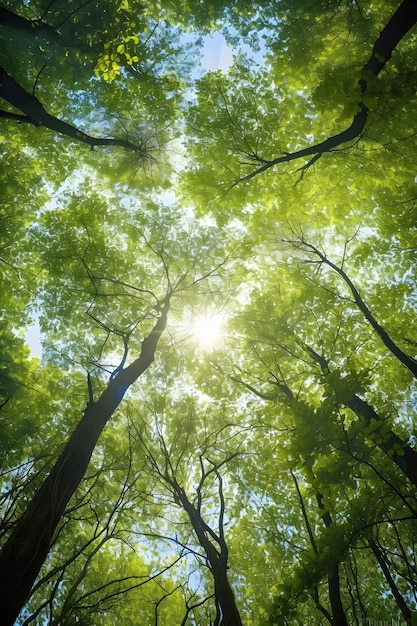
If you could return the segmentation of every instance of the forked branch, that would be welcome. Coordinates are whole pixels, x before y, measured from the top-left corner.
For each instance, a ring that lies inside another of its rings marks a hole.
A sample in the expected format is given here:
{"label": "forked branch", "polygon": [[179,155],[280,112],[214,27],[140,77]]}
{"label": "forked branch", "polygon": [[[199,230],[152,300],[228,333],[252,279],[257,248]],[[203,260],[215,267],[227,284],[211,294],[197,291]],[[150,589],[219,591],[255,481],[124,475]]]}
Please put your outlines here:
{"label": "forked branch", "polygon": [[[361,93],[364,96],[368,88],[367,75],[377,77],[390,59],[395,48],[401,40],[417,22],[417,3],[413,0],[404,0],[402,2],[380,34],[374,45],[370,58],[362,69],[362,75],[358,82]],[[368,117],[369,110],[363,101],[358,101],[358,111],[354,116],[350,125],[343,131],[329,137],[323,141],[291,153],[286,153],[276,158],[266,161],[262,158],[262,165],[258,168],[236,181],[233,186],[241,182],[249,180],[276,165],[306,158],[307,160],[300,169],[303,173],[317,161],[322,155],[333,151],[343,144],[354,141],[362,136]]]}
{"label": "forked branch", "polygon": [[371,311],[364,301],[355,285],[343,268],[332,262],[323,252],[313,245],[305,241],[303,237],[296,239],[282,239],[283,243],[289,244],[296,248],[304,251],[317,257],[320,261],[339,275],[348,287],[353,296],[356,305],[384,344],[397,359],[406,367],[411,371],[413,375],[417,378],[417,361],[411,356],[405,353],[395,342],[384,328],[380,325]]}

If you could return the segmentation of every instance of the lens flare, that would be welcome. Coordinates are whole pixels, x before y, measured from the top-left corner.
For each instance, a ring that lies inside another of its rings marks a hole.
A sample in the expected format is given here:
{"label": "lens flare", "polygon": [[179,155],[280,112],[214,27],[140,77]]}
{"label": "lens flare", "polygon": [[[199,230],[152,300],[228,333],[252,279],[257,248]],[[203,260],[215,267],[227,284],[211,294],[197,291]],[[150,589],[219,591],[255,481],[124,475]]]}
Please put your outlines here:
{"label": "lens flare", "polygon": [[217,313],[207,313],[209,314],[200,315],[195,318],[191,326],[193,339],[202,350],[207,351],[215,348],[221,343],[223,327],[225,320],[225,315]]}

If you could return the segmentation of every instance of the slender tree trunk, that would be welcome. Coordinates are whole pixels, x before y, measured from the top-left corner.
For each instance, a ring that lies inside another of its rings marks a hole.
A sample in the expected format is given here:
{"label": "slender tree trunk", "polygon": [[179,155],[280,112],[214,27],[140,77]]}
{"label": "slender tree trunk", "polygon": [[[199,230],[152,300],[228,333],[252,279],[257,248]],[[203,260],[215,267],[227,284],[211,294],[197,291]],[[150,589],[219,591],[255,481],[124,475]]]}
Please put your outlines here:
{"label": "slender tree trunk", "polygon": [[385,577],[397,604],[407,624],[411,624],[412,614],[397,586],[391,574],[387,563],[382,552],[374,540],[370,539],[368,542],[378,562]]}
{"label": "slender tree trunk", "polygon": [[228,560],[228,549],[224,538],[222,528],[217,534],[206,524],[199,511],[188,498],[185,492],[176,481],[175,479],[166,475],[162,477],[171,487],[177,499],[188,515],[192,526],[201,546],[205,551],[213,577],[216,602],[220,611],[220,618],[219,622],[220,626],[242,626],[241,618],[232,589],[227,576]]}
{"label": "slender tree trunk", "polygon": [[0,552],[0,612],[2,626],[12,626],[25,603],[32,587],[49,551],[52,537],[69,501],[83,477],[100,434],[118,406],[128,388],[152,364],[160,336],[166,325],[169,302],[169,296],[165,303],[160,316],[151,332],[143,341],[140,356],[125,369],[119,372],[109,383],[97,402],[90,402],[51,472],[40,487]]}
{"label": "slender tree trunk", "polygon": [[211,569],[214,582],[215,596],[221,612],[220,626],[242,626],[240,614],[238,610],[233,592],[227,577],[227,564],[228,558],[227,548],[224,542],[217,535],[215,540],[220,544],[220,553],[214,546],[207,534],[206,526],[198,513],[191,503],[187,500],[186,504],[182,498],[182,504],[189,516],[192,525],[201,545],[206,553]]}
{"label": "slender tree trunk", "polygon": [[[349,626],[343,606],[340,589],[339,565],[336,561],[328,575],[328,586],[329,596],[332,612],[332,623],[336,626]],[[320,509],[323,511],[322,518],[326,528],[330,527],[332,524],[332,519],[330,513],[325,509],[322,501],[323,497],[321,493],[317,493],[317,501]]]}

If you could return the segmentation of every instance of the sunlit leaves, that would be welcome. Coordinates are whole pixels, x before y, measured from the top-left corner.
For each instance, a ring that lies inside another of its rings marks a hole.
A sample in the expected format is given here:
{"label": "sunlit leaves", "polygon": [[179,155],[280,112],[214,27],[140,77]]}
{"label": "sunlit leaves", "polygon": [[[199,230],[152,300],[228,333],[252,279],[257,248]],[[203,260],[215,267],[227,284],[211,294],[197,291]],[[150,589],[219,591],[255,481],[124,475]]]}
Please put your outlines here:
{"label": "sunlit leaves", "polygon": [[[414,357],[416,213],[415,152],[415,33],[402,40],[378,79],[362,73],[374,42],[392,12],[392,3],[285,0],[252,7],[220,2],[139,4],[135,1],[78,4],[58,2],[7,3],[27,20],[39,17],[54,30],[16,36],[7,29],[2,63],[53,113],[101,136],[119,135],[141,147],[140,154],[109,148],[89,151],[45,130],[3,119],[5,177],[0,262],[5,323],[2,328],[0,376],[3,465],[3,534],[8,531],[90,401],[94,400],[116,367],[132,361],[159,314],[164,296],[173,291],[168,327],[151,370],[130,393],[99,441],[88,472],[65,516],[25,617],[46,603],[38,619],[123,624],[150,623],[180,624],[190,605],[189,621],[204,624],[214,620],[213,582],[186,514],[165,478],[176,479],[215,530],[219,522],[219,482],[214,470],[200,483],[203,474],[221,462],[225,505],[224,528],[229,550],[230,576],[245,624],[256,626],[279,619],[318,625],[329,608],[328,575],[339,564],[342,596],[350,624],[398,613],[368,542],[373,538],[385,551],[401,591],[410,603],[415,590],[415,490],[392,461],[414,445],[415,383],[375,333],[355,303],[347,284],[299,241],[310,242],[346,271],[377,320],[404,350]],[[199,36],[225,16],[228,43],[264,40],[265,63],[257,50],[237,56],[230,71],[194,76]],[[245,182],[238,181],[266,161],[341,131],[357,111],[360,100],[370,109],[364,135],[309,164],[307,160],[272,168]],[[22,338],[35,314],[39,318],[44,340],[43,363],[32,361]],[[223,319],[222,340],[211,350],[195,345],[211,331],[199,323],[211,317]],[[355,396],[375,407],[377,417],[365,419],[351,409]],[[187,41],[181,27],[203,28]],[[368,80],[366,95],[361,93],[359,78]],[[389,443],[392,431],[403,440]]]}

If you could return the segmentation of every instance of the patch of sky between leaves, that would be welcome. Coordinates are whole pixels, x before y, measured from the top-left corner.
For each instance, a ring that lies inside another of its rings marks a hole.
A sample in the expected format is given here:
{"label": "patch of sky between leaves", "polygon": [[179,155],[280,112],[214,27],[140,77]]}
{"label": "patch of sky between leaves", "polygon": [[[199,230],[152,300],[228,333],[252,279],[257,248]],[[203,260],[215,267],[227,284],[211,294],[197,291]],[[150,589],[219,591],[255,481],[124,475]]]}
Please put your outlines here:
{"label": "patch of sky between leaves", "polygon": [[[236,56],[243,54],[250,58],[256,64],[262,65],[264,62],[266,50],[263,33],[258,33],[257,51],[255,50],[241,38],[236,46],[232,48],[227,42],[225,36],[220,32],[214,32],[213,34],[204,36],[201,41],[202,45],[201,49],[202,55],[200,61],[200,67],[196,65],[193,78],[197,78],[206,72],[220,70],[226,73],[232,65]],[[194,35],[186,34],[183,37],[184,44],[194,39]],[[238,34],[234,29],[229,29],[230,34],[237,38]]]}
{"label": "patch of sky between leaves", "polygon": [[233,62],[233,50],[228,45],[223,35],[217,32],[211,36],[206,36],[203,41],[201,64],[206,71],[213,71],[219,69],[222,71],[227,71]]}
{"label": "patch of sky between leaves", "polygon": [[29,346],[32,358],[41,358],[42,356],[41,334],[40,327],[38,320],[36,320],[32,326],[31,325],[25,335],[25,343]]}

